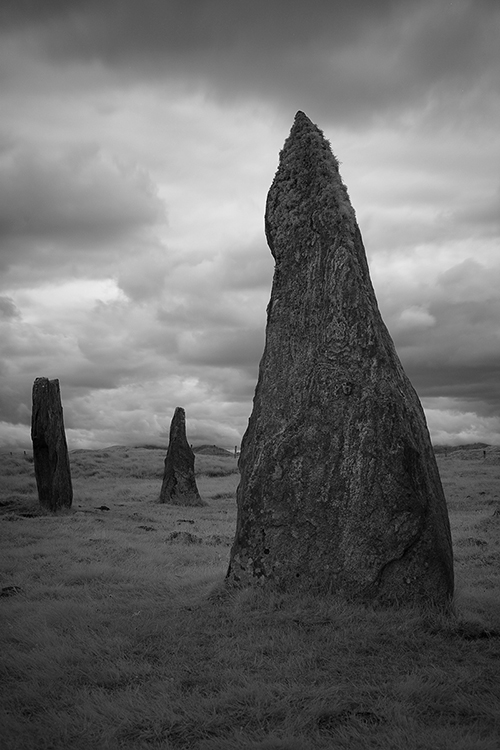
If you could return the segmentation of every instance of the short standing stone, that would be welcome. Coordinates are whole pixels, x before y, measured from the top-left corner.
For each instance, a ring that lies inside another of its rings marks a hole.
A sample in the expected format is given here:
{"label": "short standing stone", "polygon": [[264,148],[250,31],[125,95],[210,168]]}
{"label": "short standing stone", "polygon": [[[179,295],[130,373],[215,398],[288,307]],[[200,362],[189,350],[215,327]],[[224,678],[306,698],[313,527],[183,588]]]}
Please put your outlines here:
{"label": "short standing stone", "polygon": [[267,240],[276,263],[268,315],[265,350],[261,361],[252,414],[241,447],[237,526],[227,577],[238,586],[257,582],[285,589],[298,586],[323,592],[336,592],[359,599],[395,603],[430,601],[445,605],[453,593],[453,563],[450,530],[444,494],[420,401],[401,365],[390,336],[380,314],[371,282],[361,234],[335,159],[322,132],[300,111],[280,155],[279,166],[268,195],[265,220]]}
{"label": "short standing stone", "polygon": [[202,506],[206,504],[200,496],[197,488],[194,470],[195,457],[186,437],[185,412],[183,408],[176,407],[171,423],[169,441],[165,462],[164,476],[160,496],[160,502],[179,505],[194,506]]}
{"label": "short standing stone", "polygon": [[73,496],[69,459],[65,433],[59,383],[58,379],[38,378],[34,381],[32,397],[32,421],[31,434],[33,445],[33,460],[40,505],[44,508],[53,512],[71,507]]}

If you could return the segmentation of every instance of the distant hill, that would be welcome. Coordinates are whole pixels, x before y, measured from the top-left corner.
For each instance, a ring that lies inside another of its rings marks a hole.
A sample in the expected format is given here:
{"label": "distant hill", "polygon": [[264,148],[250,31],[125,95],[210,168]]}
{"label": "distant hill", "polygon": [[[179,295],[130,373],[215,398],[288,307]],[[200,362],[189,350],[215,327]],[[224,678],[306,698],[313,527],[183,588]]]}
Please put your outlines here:
{"label": "distant hill", "polygon": [[233,453],[217,446],[213,445],[203,444],[204,445],[192,447],[195,454],[206,455],[232,456]]}
{"label": "distant hill", "polygon": [[[139,444],[134,446],[119,445],[115,445],[104,448],[94,449],[74,449],[69,452],[73,454],[84,453],[108,451],[106,452],[140,450],[160,450],[165,452],[169,445],[149,444]],[[192,447],[194,453],[202,455],[227,456],[234,456],[233,452],[215,445],[204,444],[202,445]]]}
{"label": "distant hill", "polygon": [[488,444],[479,442],[477,443],[457,445],[434,445],[433,447],[436,454],[444,453],[448,453],[456,451],[484,450],[491,447],[493,447]]}
{"label": "distant hill", "polygon": [[483,443],[473,443],[456,446],[435,446],[435,451],[436,455],[449,459],[457,459],[465,461],[470,460],[476,460],[484,461],[489,464],[500,462],[500,445],[494,445]]}

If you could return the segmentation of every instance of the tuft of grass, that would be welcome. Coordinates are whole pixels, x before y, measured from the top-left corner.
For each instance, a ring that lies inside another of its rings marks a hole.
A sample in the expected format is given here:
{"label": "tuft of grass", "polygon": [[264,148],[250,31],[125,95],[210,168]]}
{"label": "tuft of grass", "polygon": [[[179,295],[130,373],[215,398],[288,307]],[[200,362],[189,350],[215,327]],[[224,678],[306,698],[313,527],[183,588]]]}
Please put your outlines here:
{"label": "tuft of grass", "polygon": [[211,477],[225,477],[233,475],[238,475],[238,468],[237,461],[232,455],[224,456],[201,455],[196,455],[195,464],[195,473],[198,475],[205,475]]}

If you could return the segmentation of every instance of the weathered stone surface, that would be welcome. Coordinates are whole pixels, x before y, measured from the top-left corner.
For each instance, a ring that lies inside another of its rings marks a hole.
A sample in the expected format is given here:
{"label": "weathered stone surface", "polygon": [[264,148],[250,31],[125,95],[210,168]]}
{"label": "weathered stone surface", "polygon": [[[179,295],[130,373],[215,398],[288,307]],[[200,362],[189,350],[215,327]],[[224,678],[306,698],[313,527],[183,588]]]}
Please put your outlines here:
{"label": "weathered stone surface", "polygon": [[417,395],[404,372],[379,311],[371,281],[360,231],[335,159],[322,133],[303,113],[299,112],[281,153],[278,169],[268,195],[265,220],[267,240],[276,264],[269,306],[265,345],[250,420],[241,446],[237,528],[227,578],[238,586],[258,582],[284,589],[299,586],[366,600],[399,603],[427,600],[446,604],[453,591],[453,559],[447,508],[423,412]]}
{"label": "weathered stone surface", "polygon": [[58,379],[38,378],[34,381],[32,396],[32,417],[31,434],[33,445],[33,460],[40,505],[46,509],[54,512],[61,509],[71,507],[73,496],[69,459],[65,433],[59,383]]}
{"label": "weathered stone surface", "polygon": [[207,505],[200,496],[197,488],[194,470],[195,455],[187,442],[185,420],[185,412],[183,408],[177,407],[171,422],[168,448],[165,460],[164,476],[160,496],[160,502],[179,505],[196,506]]}

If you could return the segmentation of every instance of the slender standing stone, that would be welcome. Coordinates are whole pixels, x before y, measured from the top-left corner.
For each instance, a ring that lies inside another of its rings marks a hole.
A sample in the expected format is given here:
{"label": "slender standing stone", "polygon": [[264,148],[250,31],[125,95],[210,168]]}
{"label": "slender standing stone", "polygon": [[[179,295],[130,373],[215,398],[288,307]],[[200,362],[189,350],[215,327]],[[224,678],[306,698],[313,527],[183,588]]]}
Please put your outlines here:
{"label": "slender standing stone", "polygon": [[207,505],[200,496],[197,488],[194,470],[195,457],[186,437],[185,412],[183,408],[177,407],[171,422],[168,448],[165,460],[164,476],[160,496],[160,502],[179,505],[200,506]]}
{"label": "slender standing stone", "polygon": [[31,434],[33,445],[34,466],[40,505],[44,508],[52,512],[71,507],[73,496],[69,459],[65,433],[59,383],[58,379],[50,380],[46,378],[35,378],[32,395],[32,419]]}
{"label": "slender standing stone", "polygon": [[365,600],[400,603],[426,600],[445,605],[453,593],[453,559],[447,507],[421,404],[400,363],[391,338],[381,318],[370,277],[362,239],[346,189],[339,174],[338,163],[321,131],[300,111],[280,155],[279,166],[268,195],[265,222],[267,240],[276,263],[268,315],[265,350],[262,357],[251,417],[241,445],[237,527],[227,577],[234,584],[268,583],[281,589],[299,586]]}

